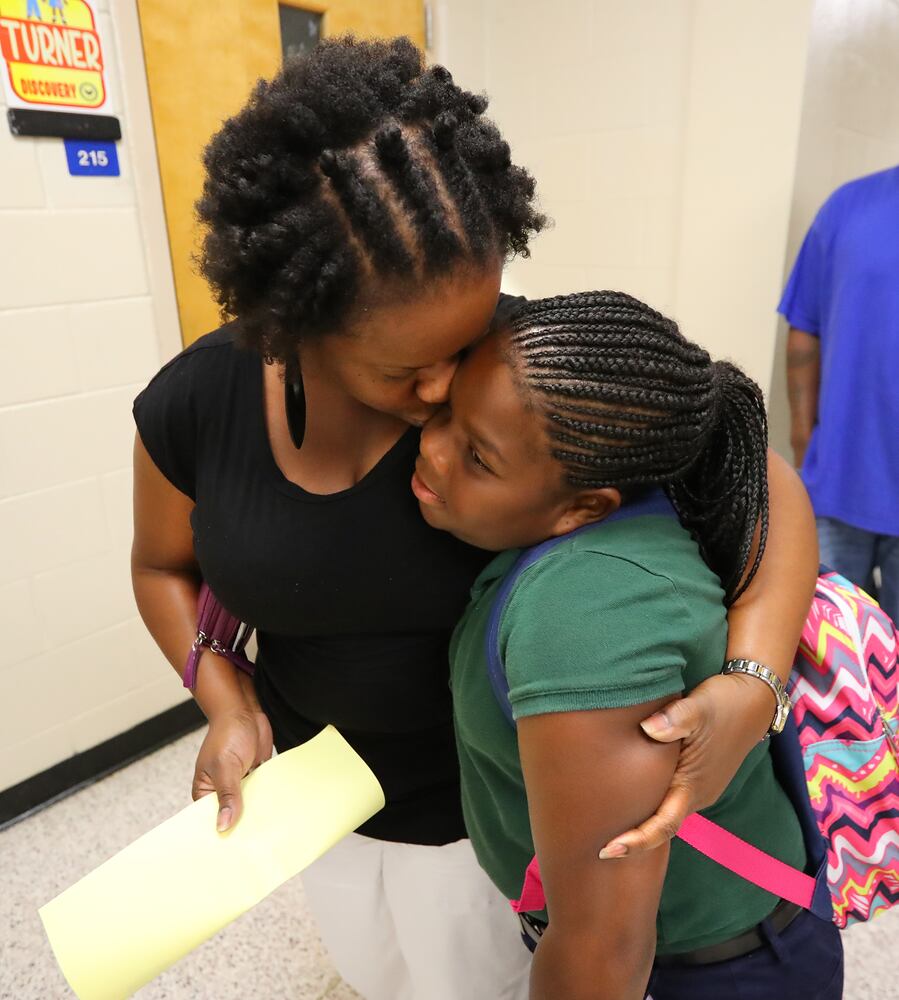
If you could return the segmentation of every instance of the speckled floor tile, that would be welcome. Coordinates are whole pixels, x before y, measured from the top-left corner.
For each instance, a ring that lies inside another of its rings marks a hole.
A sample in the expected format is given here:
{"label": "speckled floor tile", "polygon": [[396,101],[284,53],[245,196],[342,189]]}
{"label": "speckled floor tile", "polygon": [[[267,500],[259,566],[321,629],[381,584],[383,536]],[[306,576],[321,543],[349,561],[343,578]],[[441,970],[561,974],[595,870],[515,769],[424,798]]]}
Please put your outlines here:
{"label": "speckled floor tile", "polygon": [[899,947],[899,907],[895,907],[870,922],[852,927],[844,933],[843,938],[846,960],[846,972],[844,1000],[899,1000],[899,973],[897,969],[896,958]]}
{"label": "speckled floor tile", "polygon": [[[38,907],[140,835],[188,804],[190,780],[201,734],[195,733],[0,833],[0,1000],[65,1000],[72,997],[52,955],[37,914]],[[362,1000],[342,981],[327,958],[307,909],[300,880],[295,878],[136,994],[137,1000]],[[899,943],[899,907],[867,925],[854,927],[843,936],[847,955],[846,1000],[899,1000],[899,982],[894,959]]]}
{"label": "speckled floor tile", "polygon": [[359,995],[346,984],[338,979],[325,995],[325,1000],[360,1000]]}

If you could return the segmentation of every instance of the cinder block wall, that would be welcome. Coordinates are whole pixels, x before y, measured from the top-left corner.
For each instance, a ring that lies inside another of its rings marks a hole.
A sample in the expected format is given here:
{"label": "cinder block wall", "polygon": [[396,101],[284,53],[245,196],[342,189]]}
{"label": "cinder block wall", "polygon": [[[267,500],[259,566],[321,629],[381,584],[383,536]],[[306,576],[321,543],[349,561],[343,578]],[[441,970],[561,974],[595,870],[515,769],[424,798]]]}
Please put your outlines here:
{"label": "cinder block wall", "polygon": [[119,146],[121,178],[70,177],[61,139],[12,138],[0,107],[0,452],[0,705],[4,705],[4,724],[0,729],[0,791],[167,709],[185,697],[175,677],[150,640],[137,615],[130,584],[132,398],[177,343],[177,330],[159,330],[159,302],[172,292],[159,286],[167,278],[151,260],[150,241],[148,213],[162,210],[141,202],[133,164],[153,172],[144,148],[150,124],[145,106],[125,99],[122,84],[121,29],[101,4],[115,103],[123,124],[124,140]]}

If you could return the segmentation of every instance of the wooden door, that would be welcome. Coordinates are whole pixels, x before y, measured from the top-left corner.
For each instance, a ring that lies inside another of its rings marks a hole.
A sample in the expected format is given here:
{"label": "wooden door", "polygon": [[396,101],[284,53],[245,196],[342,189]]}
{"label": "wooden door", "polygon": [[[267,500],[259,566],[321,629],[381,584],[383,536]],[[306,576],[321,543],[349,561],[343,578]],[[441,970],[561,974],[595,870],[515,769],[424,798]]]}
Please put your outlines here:
{"label": "wooden door", "polygon": [[258,78],[275,74],[282,61],[282,24],[295,26],[302,19],[291,15],[293,9],[311,12],[310,29],[326,37],[351,32],[361,37],[407,35],[422,48],[425,43],[424,0],[292,0],[288,3],[266,0],[138,0],[142,37],[183,344],[187,344],[219,325],[218,309],[193,262],[199,244],[193,208],[202,190],[203,173],[201,158],[203,148],[224,119],[241,108]]}

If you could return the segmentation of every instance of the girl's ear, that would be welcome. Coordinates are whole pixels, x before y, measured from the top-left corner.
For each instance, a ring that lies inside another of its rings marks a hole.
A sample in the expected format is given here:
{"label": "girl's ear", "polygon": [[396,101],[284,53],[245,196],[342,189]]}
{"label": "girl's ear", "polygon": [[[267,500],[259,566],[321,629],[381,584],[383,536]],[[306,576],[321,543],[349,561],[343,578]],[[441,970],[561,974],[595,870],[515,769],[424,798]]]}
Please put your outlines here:
{"label": "girl's ear", "polygon": [[614,488],[602,488],[600,489],[583,489],[574,494],[561,509],[551,531],[550,537],[557,537],[588,524],[602,521],[621,507],[621,492]]}

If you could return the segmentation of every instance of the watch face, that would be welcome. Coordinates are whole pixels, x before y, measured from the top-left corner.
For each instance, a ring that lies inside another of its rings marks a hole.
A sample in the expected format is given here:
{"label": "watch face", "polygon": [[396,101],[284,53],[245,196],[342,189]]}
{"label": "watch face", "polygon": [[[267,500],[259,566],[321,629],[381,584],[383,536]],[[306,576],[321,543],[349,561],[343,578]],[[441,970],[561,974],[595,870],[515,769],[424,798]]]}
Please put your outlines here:
{"label": "watch face", "polygon": [[781,733],[785,727],[789,714],[790,706],[785,704],[781,701],[779,701],[774,719],[771,725],[770,729],[772,733],[777,734]]}

